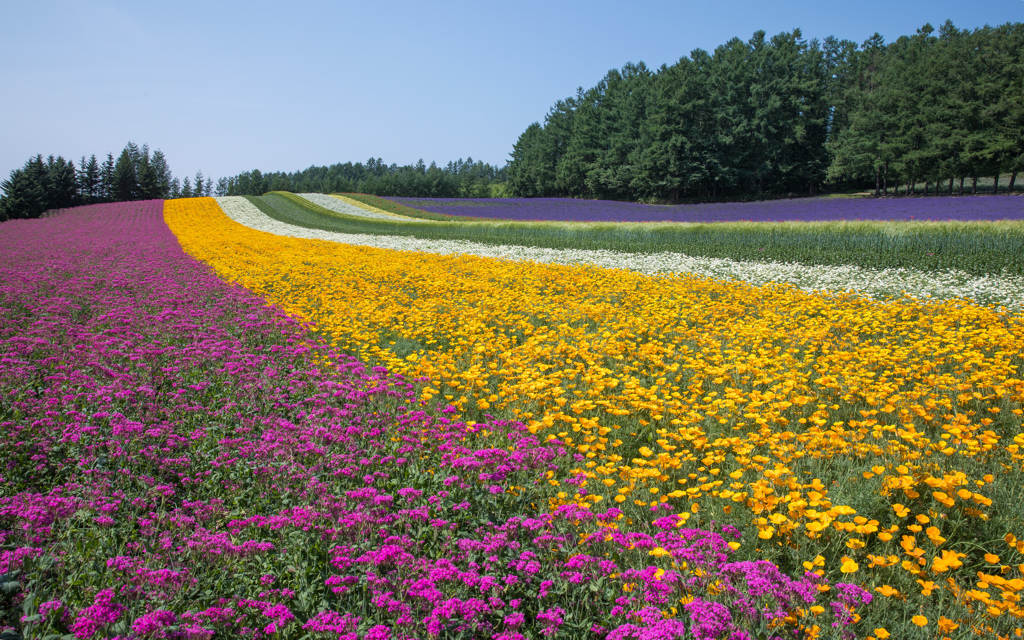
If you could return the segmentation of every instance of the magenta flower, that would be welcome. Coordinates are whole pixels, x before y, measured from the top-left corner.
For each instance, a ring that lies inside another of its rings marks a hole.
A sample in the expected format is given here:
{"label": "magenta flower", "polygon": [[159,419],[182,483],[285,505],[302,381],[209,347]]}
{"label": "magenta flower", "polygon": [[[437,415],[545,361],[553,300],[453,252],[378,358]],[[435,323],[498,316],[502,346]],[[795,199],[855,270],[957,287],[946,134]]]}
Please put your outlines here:
{"label": "magenta flower", "polygon": [[80,640],[86,640],[93,637],[97,632],[117,621],[126,607],[113,601],[114,593],[112,589],[105,589],[96,594],[93,605],[78,612],[74,622],[71,627],[72,634]]}

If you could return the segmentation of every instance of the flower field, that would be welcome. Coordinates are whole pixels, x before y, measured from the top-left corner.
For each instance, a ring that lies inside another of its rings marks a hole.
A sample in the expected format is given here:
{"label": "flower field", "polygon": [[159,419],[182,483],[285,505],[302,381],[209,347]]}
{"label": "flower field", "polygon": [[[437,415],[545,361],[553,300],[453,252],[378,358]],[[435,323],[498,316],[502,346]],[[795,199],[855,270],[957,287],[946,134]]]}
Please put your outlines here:
{"label": "flower field", "polygon": [[300,226],[265,214],[248,200],[240,197],[225,197],[217,200],[232,220],[254,229],[284,236],[326,240],[380,248],[446,254],[464,254],[513,260],[626,269],[650,275],[677,273],[743,281],[759,285],[774,283],[791,284],[806,291],[852,292],[878,299],[891,299],[909,295],[917,298],[943,300],[960,298],[1016,310],[1024,309],[1024,277],[1004,274],[976,275],[955,269],[929,270],[909,268],[879,269],[861,268],[850,265],[809,267],[803,264],[736,260],[687,255],[673,252],[633,253],[600,249],[558,249],[501,244],[487,244],[465,240],[424,238],[330,231],[323,225]]}
{"label": "flower field", "polygon": [[[347,194],[343,197],[377,213],[377,220],[361,216],[341,216],[308,200],[289,193],[277,192],[247,199],[273,219],[296,226],[339,233],[412,237],[432,241],[467,241],[482,244],[578,251],[614,251],[620,253],[675,253],[702,259],[876,270],[897,269],[942,273],[955,272],[984,277],[1024,276],[1024,221],[1017,196],[928,201],[937,205],[929,211],[938,217],[932,220],[896,215],[898,207],[923,207],[927,213],[930,206],[901,201],[869,201],[845,199],[824,199],[729,205],[773,208],[773,215],[790,221],[799,212],[811,221],[773,222],[771,218],[725,222],[698,222],[682,217],[686,222],[600,222],[604,202],[560,200],[555,204],[572,208],[583,221],[517,221],[463,217],[422,210],[373,196]],[[847,204],[888,208],[894,215],[892,220],[842,218],[838,215]],[[969,216],[948,215],[958,207],[971,212]],[[611,203],[623,207],[648,207],[629,203]],[[466,200],[458,207],[472,207],[474,201]],[[938,215],[946,207],[946,216]]]}
{"label": "flower field", "polygon": [[[605,269],[497,261],[472,257],[405,253],[264,235],[232,226],[178,232],[188,251],[213,265],[225,278],[236,280],[311,321],[341,349],[411,377],[430,378],[420,396],[454,406],[467,418],[485,423],[493,416],[524,421],[532,432],[574,448],[583,459],[573,468],[586,474],[586,485],[559,483],[549,506],[614,504],[637,522],[665,508],[701,526],[725,522],[748,534],[737,551],[799,572],[804,561],[834,578],[857,577],[880,598],[873,606],[879,629],[898,612],[921,611],[934,624],[1014,629],[1018,625],[1017,586],[1023,557],[1014,537],[1020,534],[1021,443],[1020,316],[955,301],[941,304],[903,300],[882,304],[851,295],[813,295],[782,286],[760,287],[696,278],[656,278]],[[270,256],[258,243],[273,243],[274,255],[253,262],[248,253]],[[978,589],[978,571],[993,578]]]}
{"label": "flower field", "polygon": [[[0,451],[0,595],[10,612],[1,622],[28,637],[251,638],[913,638],[1022,637],[1024,580],[1024,315],[1013,308],[899,297],[887,300],[683,274],[654,275],[623,269],[379,248],[318,239],[319,220],[296,199],[194,200],[85,206],[48,219],[0,225]],[[340,224],[392,224],[351,210],[322,202]],[[279,236],[251,229],[271,219]]]}

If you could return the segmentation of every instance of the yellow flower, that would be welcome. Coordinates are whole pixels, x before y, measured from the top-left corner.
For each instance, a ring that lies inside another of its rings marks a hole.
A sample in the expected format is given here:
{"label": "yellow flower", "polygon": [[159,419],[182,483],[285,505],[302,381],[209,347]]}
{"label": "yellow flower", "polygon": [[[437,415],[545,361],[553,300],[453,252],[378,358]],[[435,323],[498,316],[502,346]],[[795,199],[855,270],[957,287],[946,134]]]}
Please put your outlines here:
{"label": "yellow flower", "polygon": [[855,561],[848,557],[844,556],[842,559],[842,564],[840,570],[842,573],[847,574],[855,572],[859,569],[859,565]]}
{"label": "yellow flower", "polygon": [[911,618],[912,623],[919,627],[923,627],[927,625],[928,621],[926,617],[922,615],[917,615]]}
{"label": "yellow flower", "polygon": [[932,564],[932,570],[936,572],[944,572],[950,569],[956,569],[963,565],[959,558],[965,558],[967,554],[963,554],[947,550],[943,550],[940,558],[938,557],[934,558]]}

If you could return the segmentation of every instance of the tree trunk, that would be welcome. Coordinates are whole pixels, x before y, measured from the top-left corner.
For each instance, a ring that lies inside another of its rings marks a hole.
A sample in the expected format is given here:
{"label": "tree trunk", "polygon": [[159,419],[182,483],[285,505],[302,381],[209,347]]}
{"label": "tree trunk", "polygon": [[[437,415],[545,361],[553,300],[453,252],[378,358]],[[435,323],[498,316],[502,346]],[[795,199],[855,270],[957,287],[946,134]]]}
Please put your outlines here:
{"label": "tree trunk", "polygon": [[948,195],[952,196],[954,192],[954,178],[950,176],[949,180],[949,184]]}
{"label": "tree trunk", "polygon": [[1011,195],[1014,189],[1015,182],[1017,175],[1017,171],[1013,171],[1011,174],[1007,193]]}
{"label": "tree trunk", "polygon": [[977,176],[972,176],[972,184],[971,195],[976,195],[977,193],[977,183],[978,179]]}
{"label": "tree trunk", "polygon": [[876,171],[876,178],[875,192],[874,194],[877,198],[880,194],[881,172],[881,168],[877,166]]}
{"label": "tree trunk", "polygon": [[924,195],[926,198],[929,194],[929,188],[930,184],[928,180],[926,180],[925,185],[924,191]]}
{"label": "tree trunk", "polygon": [[888,197],[887,174],[887,161],[884,166],[883,179],[884,195]]}
{"label": "tree trunk", "polygon": [[997,172],[995,176],[994,183],[994,188],[993,193],[998,196],[999,182],[1000,174]]}
{"label": "tree trunk", "polygon": [[962,196],[964,193],[964,184],[965,178],[961,175],[959,182],[959,191],[958,195]]}
{"label": "tree trunk", "polygon": [[907,196],[910,197],[914,195],[913,190],[915,182],[913,177],[908,178],[907,192]]}

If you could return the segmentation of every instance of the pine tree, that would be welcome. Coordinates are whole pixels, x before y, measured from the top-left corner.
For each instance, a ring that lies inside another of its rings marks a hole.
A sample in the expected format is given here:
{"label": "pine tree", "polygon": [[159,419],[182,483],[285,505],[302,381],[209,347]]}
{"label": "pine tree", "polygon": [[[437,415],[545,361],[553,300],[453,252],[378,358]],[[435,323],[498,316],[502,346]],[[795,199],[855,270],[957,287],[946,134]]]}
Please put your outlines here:
{"label": "pine tree", "polygon": [[50,155],[46,164],[45,209],[59,209],[73,206],[78,203],[78,187],[75,168],[73,162],[67,161],[61,156],[55,157]]}
{"label": "pine tree", "polygon": [[158,149],[153,152],[151,162],[157,178],[157,198],[165,199],[171,197],[171,184],[173,177],[165,157],[162,151]]}
{"label": "pine tree", "polygon": [[134,159],[138,152],[133,143],[129,143],[122,152],[114,166],[112,184],[112,192],[111,196],[113,201],[129,201],[137,199],[138,193],[138,180],[136,172],[136,163]]}
{"label": "pine tree", "polygon": [[9,179],[0,183],[0,188],[5,192],[2,200],[3,217],[7,219],[15,219],[36,218],[49,208],[47,198],[48,176],[45,164],[40,154],[27,161],[23,168],[12,171]]}
{"label": "pine tree", "polygon": [[107,153],[107,157],[102,166],[101,171],[101,178],[100,196],[103,202],[110,202],[114,200],[115,189],[114,180],[115,162],[111,153]]}
{"label": "pine tree", "polygon": [[139,156],[139,161],[137,166],[138,176],[138,198],[146,200],[153,199],[161,198],[160,187],[158,181],[159,177],[156,169],[151,162],[148,145],[144,144],[141,149]]}
{"label": "pine tree", "polygon": [[83,155],[78,174],[78,188],[81,200],[84,204],[91,204],[100,201],[101,179],[101,169],[95,153],[87,161]]}

